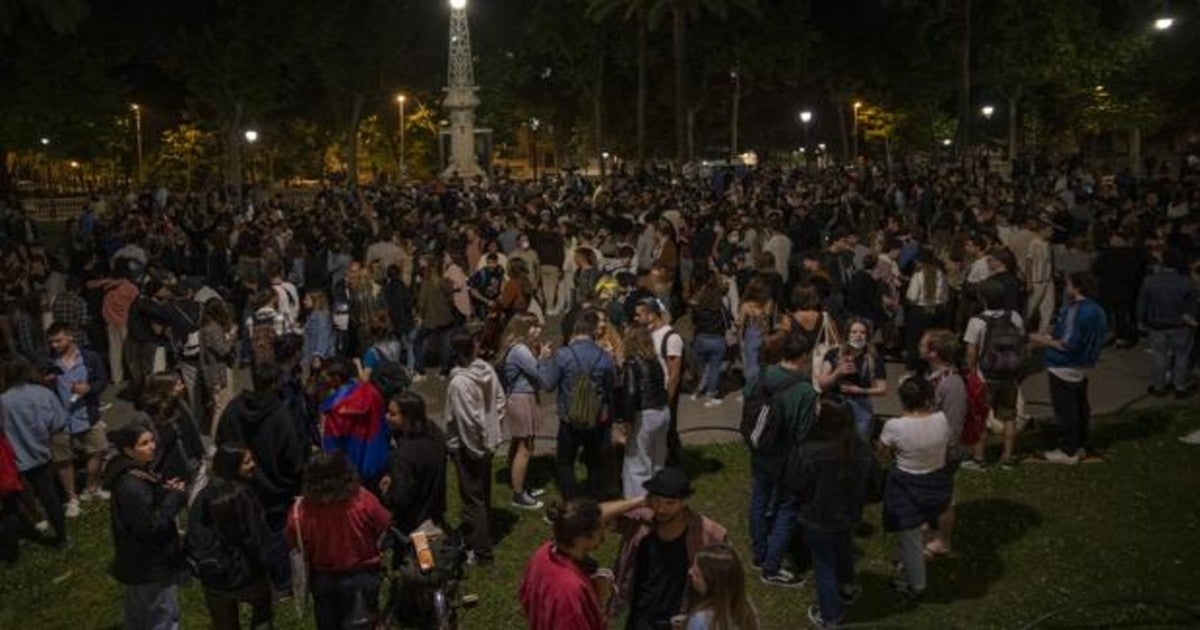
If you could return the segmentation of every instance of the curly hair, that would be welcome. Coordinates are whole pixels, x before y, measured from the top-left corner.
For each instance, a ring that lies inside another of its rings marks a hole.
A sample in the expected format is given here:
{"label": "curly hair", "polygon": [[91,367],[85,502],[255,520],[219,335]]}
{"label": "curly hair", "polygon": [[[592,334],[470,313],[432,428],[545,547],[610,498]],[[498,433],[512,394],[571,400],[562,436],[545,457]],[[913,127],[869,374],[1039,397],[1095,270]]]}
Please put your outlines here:
{"label": "curly hair", "polygon": [[333,504],[347,501],[355,495],[360,487],[359,478],[343,451],[334,451],[329,453],[321,453],[313,457],[305,468],[303,479],[303,499],[316,504]]}

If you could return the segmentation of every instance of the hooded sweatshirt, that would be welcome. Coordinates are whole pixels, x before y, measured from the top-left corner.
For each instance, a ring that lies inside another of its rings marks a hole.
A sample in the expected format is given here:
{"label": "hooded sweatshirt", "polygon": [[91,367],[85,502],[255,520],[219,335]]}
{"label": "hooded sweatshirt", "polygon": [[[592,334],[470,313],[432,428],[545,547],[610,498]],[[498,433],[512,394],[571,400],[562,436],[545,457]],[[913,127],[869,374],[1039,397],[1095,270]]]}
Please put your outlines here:
{"label": "hooded sweatshirt", "polygon": [[501,421],[505,414],[506,398],[497,375],[490,363],[477,359],[465,367],[457,367],[452,370],[447,395],[447,445],[450,450],[465,449],[470,456],[478,459],[492,454],[502,441]]}
{"label": "hooded sweatshirt", "polygon": [[282,395],[275,391],[262,396],[253,392],[245,392],[232,401],[221,419],[217,435],[218,444],[237,442],[247,445],[256,461],[255,483],[269,518],[282,516],[299,493],[304,461],[304,444],[299,436],[300,429]]}
{"label": "hooded sweatshirt", "polygon": [[111,569],[112,574],[121,584],[134,585],[178,580],[183,574],[183,548],[176,524],[176,515],[186,505],[187,493],[166,488],[159,477],[139,466],[123,453],[111,459],[104,472],[104,486],[111,491],[110,521],[115,554]]}

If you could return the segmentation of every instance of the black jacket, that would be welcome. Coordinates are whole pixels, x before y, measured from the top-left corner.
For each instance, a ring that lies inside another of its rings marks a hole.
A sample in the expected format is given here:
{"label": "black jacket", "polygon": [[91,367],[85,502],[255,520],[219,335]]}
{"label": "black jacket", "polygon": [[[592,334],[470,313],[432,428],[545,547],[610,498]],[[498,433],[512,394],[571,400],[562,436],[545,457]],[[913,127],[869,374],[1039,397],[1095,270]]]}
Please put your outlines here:
{"label": "black jacket", "polygon": [[846,462],[839,461],[839,443],[827,440],[813,440],[800,443],[794,455],[804,463],[801,484],[796,494],[799,505],[798,520],[807,527],[823,531],[843,531],[853,528],[860,520],[862,509],[868,498],[868,491],[881,483],[882,475],[869,445],[857,440]]}
{"label": "black jacket", "polygon": [[182,545],[176,525],[176,514],[186,505],[187,493],[166,489],[159,477],[138,466],[122,453],[111,460],[105,470],[104,485],[112,492],[110,521],[115,555],[111,568],[112,575],[122,584],[134,585],[177,580],[182,577],[183,561]]}
{"label": "black jacket", "polygon": [[247,586],[250,582],[265,575],[271,560],[269,534],[262,506],[257,499],[238,512],[241,540],[225,540],[217,529],[211,513],[211,503],[214,487],[211,483],[198,493],[189,511],[187,534],[188,547],[192,550],[208,549],[215,545],[237,554],[243,560],[248,571],[241,583],[223,583],[201,580],[205,587],[220,590],[233,590]]}
{"label": "black jacket", "polygon": [[217,435],[217,444],[238,442],[246,445],[252,453],[256,463],[255,485],[269,518],[285,515],[294,498],[299,495],[306,445],[300,440],[296,422],[282,395],[277,392],[262,395],[252,392],[244,392],[232,401],[221,419]]}
{"label": "black jacket", "polygon": [[647,360],[640,358],[630,358],[625,361],[622,371],[622,382],[624,389],[619,398],[624,402],[621,419],[626,422],[636,421],[638,412],[648,409],[666,408],[668,401],[664,374],[659,360]]}
{"label": "black jacket", "polygon": [[446,494],[446,471],[447,451],[444,437],[432,434],[412,437],[398,436],[393,450],[388,474],[391,479],[391,486],[383,496],[383,503],[392,511],[394,525],[402,532],[406,534],[418,528],[426,519],[440,526],[445,526]]}

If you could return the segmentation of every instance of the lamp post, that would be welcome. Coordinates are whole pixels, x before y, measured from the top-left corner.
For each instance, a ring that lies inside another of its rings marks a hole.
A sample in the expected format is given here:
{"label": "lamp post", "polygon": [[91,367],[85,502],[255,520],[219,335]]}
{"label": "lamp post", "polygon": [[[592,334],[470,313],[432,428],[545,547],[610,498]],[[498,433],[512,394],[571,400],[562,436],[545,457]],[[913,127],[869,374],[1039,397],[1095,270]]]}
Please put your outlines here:
{"label": "lamp post", "polygon": [[137,182],[140,186],[143,176],[143,150],[142,127],[141,109],[139,105],[135,103],[130,105],[134,114],[136,135]]}
{"label": "lamp post", "polygon": [[[810,144],[810,124],[813,118],[813,113],[809,110],[804,110],[799,113],[799,118],[804,128],[805,140],[805,148]],[[804,164],[808,164],[807,156]]]}
{"label": "lamp post", "polygon": [[1174,19],[1168,16],[1164,16],[1155,20],[1154,27],[1156,30],[1163,31],[1170,29],[1173,25]]}
{"label": "lamp post", "polygon": [[853,121],[852,126],[853,130],[852,141],[852,157],[856,162],[858,158],[858,145],[859,135],[858,131],[859,115],[859,111],[863,104],[860,100],[853,103]]}
{"label": "lamp post", "polygon": [[[244,137],[248,146],[254,145],[257,141],[259,137],[259,133],[255,130],[248,130],[244,133]],[[252,154],[249,161],[250,173],[250,179],[249,183],[253,186],[255,179],[255,172],[253,160]]]}
{"label": "lamp post", "polygon": [[529,127],[531,131],[530,135],[531,153],[533,176],[535,183],[538,179],[538,157],[539,152],[538,141],[538,131],[541,125],[541,120],[535,117],[530,120]]}
{"label": "lamp post", "polygon": [[405,135],[406,137],[405,110],[406,96],[400,93],[396,98],[399,114],[399,174],[402,179],[406,174]]}

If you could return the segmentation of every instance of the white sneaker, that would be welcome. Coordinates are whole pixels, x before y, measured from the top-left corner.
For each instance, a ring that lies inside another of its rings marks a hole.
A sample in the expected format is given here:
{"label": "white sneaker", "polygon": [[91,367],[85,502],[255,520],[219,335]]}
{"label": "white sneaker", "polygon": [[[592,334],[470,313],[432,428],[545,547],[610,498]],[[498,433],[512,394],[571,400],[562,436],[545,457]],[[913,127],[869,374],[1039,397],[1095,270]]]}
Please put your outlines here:
{"label": "white sneaker", "polygon": [[695,402],[699,402],[699,401],[701,397],[699,393],[694,393],[690,395],[690,397],[691,401],[695,403]]}
{"label": "white sneaker", "polygon": [[1192,445],[1200,445],[1200,429],[1199,429],[1181,437],[1178,440],[1182,443]]}
{"label": "white sneaker", "polygon": [[1045,461],[1049,463],[1073,465],[1079,463],[1080,459],[1079,454],[1072,455],[1068,455],[1060,449],[1055,449],[1051,451],[1046,451],[1042,454]]}
{"label": "white sneaker", "polygon": [[73,498],[64,504],[65,516],[68,518],[78,518],[81,514],[80,502],[78,498]]}
{"label": "white sneaker", "polygon": [[708,408],[712,408],[720,405],[725,401],[721,398],[710,397],[704,402],[704,407]]}
{"label": "white sneaker", "polygon": [[98,488],[93,490],[87,491],[82,496],[83,500],[88,501],[108,501],[111,497],[111,492]]}

